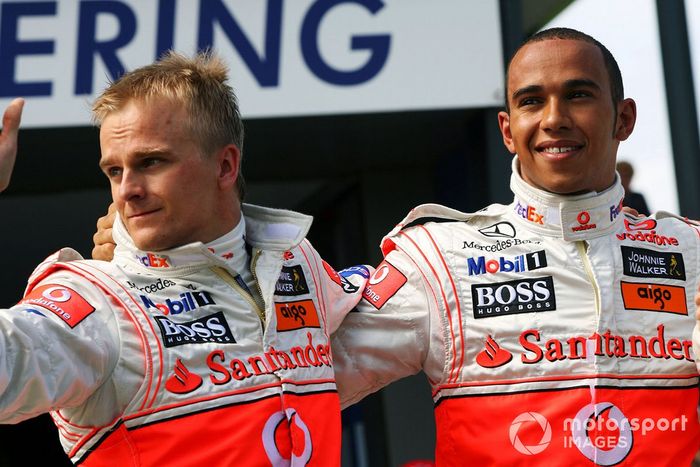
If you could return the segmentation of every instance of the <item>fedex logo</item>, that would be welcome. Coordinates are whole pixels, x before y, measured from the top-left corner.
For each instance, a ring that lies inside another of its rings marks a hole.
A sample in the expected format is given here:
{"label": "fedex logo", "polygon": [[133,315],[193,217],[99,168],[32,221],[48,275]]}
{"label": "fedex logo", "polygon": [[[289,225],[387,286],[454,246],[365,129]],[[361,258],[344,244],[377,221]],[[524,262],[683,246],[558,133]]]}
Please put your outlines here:
{"label": "fedex logo", "polygon": [[518,201],[515,207],[515,212],[521,217],[529,221],[537,224],[544,225],[544,214],[538,213],[535,207],[528,205],[523,205]]}
{"label": "fedex logo", "polygon": [[146,256],[136,256],[140,263],[147,267],[156,268],[167,268],[171,266],[168,256],[163,256],[157,255],[153,253],[147,253]]}
{"label": "fedex logo", "polygon": [[610,220],[611,222],[615,220],[622,210],[623,204],[623,199],[621,199],[619,203],[617,205],[611,206],[610,207]]}

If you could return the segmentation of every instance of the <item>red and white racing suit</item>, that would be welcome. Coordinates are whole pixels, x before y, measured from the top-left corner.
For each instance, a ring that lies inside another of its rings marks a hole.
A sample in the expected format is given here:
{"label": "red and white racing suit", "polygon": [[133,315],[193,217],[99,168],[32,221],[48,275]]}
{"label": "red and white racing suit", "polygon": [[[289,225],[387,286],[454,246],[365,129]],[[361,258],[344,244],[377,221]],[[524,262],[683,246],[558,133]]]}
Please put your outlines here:
{"label": "red and white racing suit", "polygon": [[442,466],[480,465],[689,465],[699,446],[697,371],[690,337],[695,324],[693,299],[698,281],[700,235],[697,227],[665,213],[653,218],[634,218],[621,213],[623,190],[619,182],[603,193],[563,197],[534,189],[520,178],[515,164],[511,187],[516,197],[511,205],[494,205],[470,215],[436,205],[417,206],[381,243],[385,258],[370,278],[357,312],[350,313],[332,340],[341,402],[347,405],[401,377],[423,370],[431,383],[437,431],[436,462]]}
{"label": "red and white racing suit", "polygon": [[244,205],[246,236],[257,293],[253,293],[226,261],[199,242],[156,253],[137,250],[118,219],[113,229],[117,247],[113,262],[55,260],[75,258],[66,249],[37,268],[22,302],[0,314],[0,422],[13,423],[50,410],[59,430],[61,442],[73,462],[88,465],[146,465],[327,466],[340,464],[340,411],[328,336],[360,298],[364,282],[355,285],[328,267],[304,238],[312,218],[291,212]]}

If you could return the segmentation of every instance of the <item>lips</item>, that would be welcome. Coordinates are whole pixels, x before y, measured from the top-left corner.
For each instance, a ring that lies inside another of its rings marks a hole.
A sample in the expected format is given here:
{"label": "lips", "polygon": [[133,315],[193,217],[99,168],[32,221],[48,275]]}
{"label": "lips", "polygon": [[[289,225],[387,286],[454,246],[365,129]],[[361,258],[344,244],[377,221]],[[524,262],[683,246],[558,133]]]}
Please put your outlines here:
{"label": "lips", "polygon": [[127,214],[127,218],[131,220],[132,219],[138,219],[143,218],[158,211],[160,209],[153,209],[151,210],[146,210],[138,212]]}
{"label": "lips", "polygon": [[555,158],[560,158],[574,154],[581,150],[585,145],[572,141],[548,141],[537,145],[535,149],[538,153]]}
{"label": "lips", "polygon": [[566,147],[554,147],[545,149],[543,152],[546,152],[555,154],[571,152],[580,149],[580,146],[568,146]]}

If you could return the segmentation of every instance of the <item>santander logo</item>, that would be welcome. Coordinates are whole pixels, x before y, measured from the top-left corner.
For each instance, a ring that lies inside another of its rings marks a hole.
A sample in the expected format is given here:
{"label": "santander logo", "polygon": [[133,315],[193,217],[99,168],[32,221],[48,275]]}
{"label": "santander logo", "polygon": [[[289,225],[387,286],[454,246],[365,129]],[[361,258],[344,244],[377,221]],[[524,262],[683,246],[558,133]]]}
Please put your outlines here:
{"label": "santander logo", "polygon": [[485,342],[485,347],[476,357],[476,363],[485,368],[495,368],[504,365],[512,360],[512,353],[500,347],[496,341],[489,335]]}
{"label": "santander logo", "polygon": [[190,372],[180,359],[178,358],[174,367],[173,375],[166,380],[165,387],[169,392],[177,394],[185,394],[193,391],[201,385],[203,381],[200,376]]}

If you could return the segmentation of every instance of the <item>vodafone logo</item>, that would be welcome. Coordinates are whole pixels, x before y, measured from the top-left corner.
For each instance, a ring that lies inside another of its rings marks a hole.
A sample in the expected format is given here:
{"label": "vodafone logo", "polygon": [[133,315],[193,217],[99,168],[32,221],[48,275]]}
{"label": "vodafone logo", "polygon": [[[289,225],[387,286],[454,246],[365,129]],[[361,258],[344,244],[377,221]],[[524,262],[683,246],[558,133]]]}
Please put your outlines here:
{"label": "vodafone logo", "polygon": [[624,225],[627,232],[621,233],[617,233],[616,236],[619,240],[626,240],[644,242],[655,244],[659,246],[665,246],[667,245],[678,246],[680,241],[675,237],[669,237],[657,234],[655,229],[657,226],[657,222],[653,219],[646,219],[637,223],[633,223],[625,219],[624,221]]}
{"label": "vodafone logo", "polygon": [[[511,424],[509,431],[510,440],[514,448],[523,455],[535,455],[544,451],[550,444],[552,437],[552,429],[548,420],[542,415],[536,412],[524,412],[516,417]],[[531,427],[533,423],[537,424],[541,428],[542,434],[540,439],[536,444],[526,445],[520,440],[519,433],[524,425]]]}
{"label": "vodafone logo", "polygon": [[597,228],[597,224],[593,223],[588,223],[592,220],[589,212],[585,211],[581,211],[577,216],[577,221],[579,225],[572,227],[572,231],[575,232]]}
{"label": "vodafone logo", "polygon": [[407,281],[407,277],[389,262],[384,260],[377,268],[368,281],[367,285],[363,291],[363,298],[369,302],[375,309],[380,309],[391,297],[395,295],[398,291]]}
{"label": "vodafone logo", "polygon": [[65,287],[55,286],[47,288],[43,291],[42,296],[47,299],[52,301],[61,303],[66,302],[71,299],[71,294]]}
{"label": "vodafone logo", "polygon": [[628,219],[624,219],[624,226],[627,231],[650,230],[655,229],[657,225],[656,221],[653,219],[646,219],[643,221],[636,223],[631,223]]}
{"label": "vodafone logo", "polygon": [[[616,465],[626,458],[633,446],[633,434],[630,422],[618,407],[609,402],[602,402],[594,405],[589,404],[583,407],[577,414],[572,425],[572,436],[574,444],[584,456],[598,465],[607,466]],[[603,444],[595,442],[595,437],[590,434],[590,427],[596,427],[596,421],[604,415],[608,418],[607,424],[611,423],[619,432],[612,445],[606,438]]]}
{"label": "vodafone logo", "polygon": [[[285,467],[298,465],[303,466],[307,465],[310,460],[313,451],[312,441],[310,431],[296,410],[292,408],[288,408],[285,412],[279,411],[274,413],[270,416],[265,424],[262,435],[262,439],[264,448],[269,460],[273,467]],[[298,455],[294,453],[294,446],[299,443],[293,442],[293,447],[289,458],[281,453],[276,441],[277,433],[280,428],[288,428],[290,433],[295,425],[303,434],[303,451]]]}
{"label": "vodafone logo", "polygon": [[72,328],[79,324],[85,318],[95,311],[94,307],[76,291],[66,286],[55,284],[45,284],[35,288],[28,293],[20,303],[30,305],[37,305],[49,310],[61,319]]}
{"label": "vodafone logo", "polygon": [[390,271],[388,265],[384,264],[378,268],[370,279],[369,282],[370,285],[375,285],[383,281],[388,275]]}

